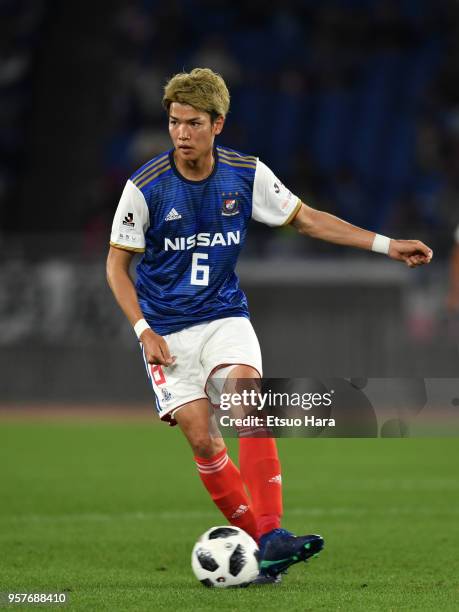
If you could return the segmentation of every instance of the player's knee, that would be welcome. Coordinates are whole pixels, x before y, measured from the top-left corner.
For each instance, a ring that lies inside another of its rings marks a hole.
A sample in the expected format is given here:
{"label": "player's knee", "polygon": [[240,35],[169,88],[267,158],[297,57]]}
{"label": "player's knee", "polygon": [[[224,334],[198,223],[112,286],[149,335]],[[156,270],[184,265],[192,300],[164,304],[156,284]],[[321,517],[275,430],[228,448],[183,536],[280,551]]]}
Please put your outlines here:
{"label": "player's knee", "polygon": [[233,369],[231,371],[230,376],[231,378],[252,379],[256,380],[260,378],[259,372],[254,368],[250,366],[244,365],[238,365]]}
{"label": "player's knee", "polygon": [[194,439],[191,444],[193,449],[194,454],[198,457],[207,459],[211,458],[225,448],[224,441],[220,438],[215,438],[208,435],[206,436],[200,436]]}
{"label": "player's knee", "polygon": [[244,392],[250,393],[253,391],[257,394],[260,390],[261,380],[258,372],[252,367],[244,365],[239,365],[231,371],[230,375],[226,380],[224,388],[225,392],[242,394]]}

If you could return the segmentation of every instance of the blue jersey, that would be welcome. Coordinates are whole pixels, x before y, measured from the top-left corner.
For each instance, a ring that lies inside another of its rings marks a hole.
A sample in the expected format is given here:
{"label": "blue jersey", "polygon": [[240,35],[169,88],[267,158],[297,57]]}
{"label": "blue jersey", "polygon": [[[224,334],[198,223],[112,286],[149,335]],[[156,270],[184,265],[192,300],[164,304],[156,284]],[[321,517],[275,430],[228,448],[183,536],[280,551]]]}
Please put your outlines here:
{"label": "blue jersey", "polygon": [[136,287],[140,306],[147,322],[158,334],[165,335],[199,323],[226,317],[249,317],[246,297],[240,287],[235,271],[237,260],[245,239],[249,220],[253,218],[271,225],[280,225],[289,221],[299,208],[300,201],[283,186],[267,167],[255,157],[242,154],[219,145],[214,151],[215,164],[210,176],[200,181],[187,180],[176,168],[172,150],[154,158],[133,174],[126,186],[116,212],[112,230],[111,243],[115,247],[144,252],[143,257],[138,266]]}

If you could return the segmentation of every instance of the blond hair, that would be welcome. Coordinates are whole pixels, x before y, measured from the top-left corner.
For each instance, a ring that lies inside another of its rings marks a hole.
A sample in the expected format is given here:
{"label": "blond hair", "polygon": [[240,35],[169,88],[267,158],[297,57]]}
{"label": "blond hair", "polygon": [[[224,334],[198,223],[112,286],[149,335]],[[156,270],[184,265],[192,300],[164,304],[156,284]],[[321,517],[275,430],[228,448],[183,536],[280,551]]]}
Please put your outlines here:
{"label": "blond hair", "polygon": [[179,73],[175,75],[166,83],[162,102],[165,109],[169,111],[170,105],[174,102],[190,105],[200,111],[209,112],[213,121],[219,116],[225,117],[228,112],[230,104],[230,95],[227,87],[222,77],[218,74],[207,68],[195,68],[189,73]]}

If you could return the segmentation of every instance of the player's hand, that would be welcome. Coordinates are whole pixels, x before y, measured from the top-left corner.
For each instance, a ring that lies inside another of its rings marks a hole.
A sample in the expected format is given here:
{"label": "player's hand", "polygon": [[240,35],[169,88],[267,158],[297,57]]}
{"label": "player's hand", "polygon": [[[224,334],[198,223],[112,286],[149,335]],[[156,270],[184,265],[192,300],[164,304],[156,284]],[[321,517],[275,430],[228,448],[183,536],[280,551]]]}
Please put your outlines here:
{"label": "player's hand", "polygon": [[167,343],[162,336],[158,335],[151,329],[147,329],[140,335],[140,341],[142,342],[147,362],[156,365],[169,366],[174,364],[176,357],[171,355]]}
{"label": "player's hand", "polygon": [[411,268],[430,263],[433,256],[432,250],[422,242],[417,240],[391,240],[388,254],[393,259],[404,262]]}

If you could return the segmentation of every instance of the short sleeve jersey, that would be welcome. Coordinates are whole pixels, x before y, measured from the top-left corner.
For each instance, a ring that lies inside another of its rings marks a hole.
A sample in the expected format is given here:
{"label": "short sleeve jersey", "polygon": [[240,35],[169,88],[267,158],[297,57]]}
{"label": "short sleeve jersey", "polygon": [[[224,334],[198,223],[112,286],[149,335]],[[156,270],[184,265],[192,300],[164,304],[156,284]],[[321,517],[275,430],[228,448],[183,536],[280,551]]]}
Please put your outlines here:
{"label": "short sleeve jersey", "polygon": [[127,182],[114,217],[110,243],[114,247],[140,252],[144,254],[137,268],[136,290],[141,308],[146,320],[157,333],[164,335],[207,321],[234,316],[249,317],[247,301],[235,273],[236,263],[246,236],[248,224],[251,218],[271,226],[289,224],[302,204],[258,158],[219,146],[214,149],[215,164],[210,176],[200,181],[187,180],[176,168],[172,150],[157,156],[136,171]]}

